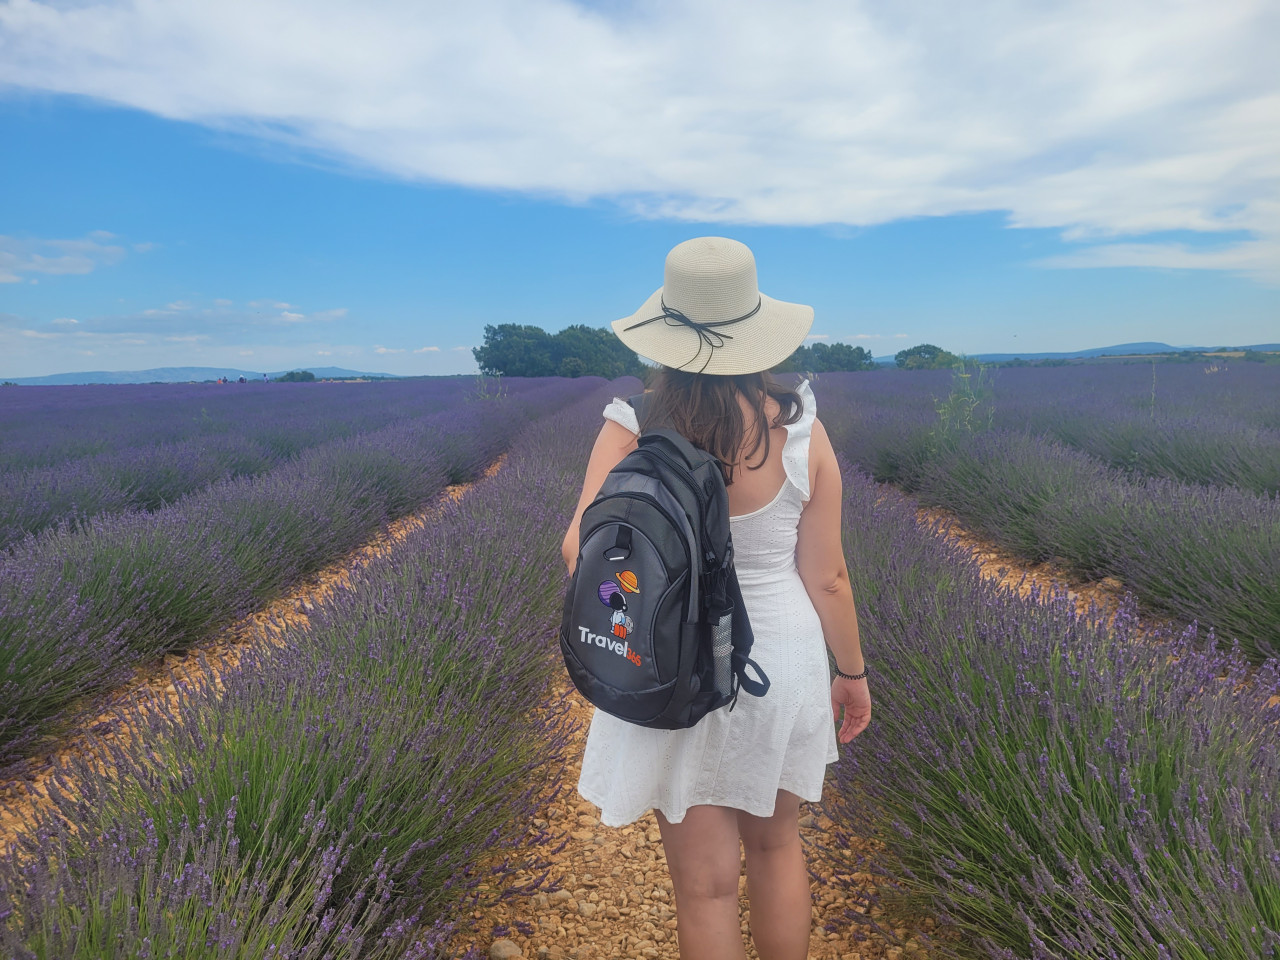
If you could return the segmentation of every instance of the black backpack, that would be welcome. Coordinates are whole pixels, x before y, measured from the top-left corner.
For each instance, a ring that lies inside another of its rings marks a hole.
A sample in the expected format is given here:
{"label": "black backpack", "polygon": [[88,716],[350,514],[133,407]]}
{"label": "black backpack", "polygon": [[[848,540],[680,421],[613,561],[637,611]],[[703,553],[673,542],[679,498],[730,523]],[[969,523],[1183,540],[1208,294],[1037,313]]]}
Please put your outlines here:
{"label": "black backpack", "polygon": [[[753,636],[734,569],[726,489],[719,461],[669,428],[642,433],[638,446],[611,471],[581,519],[578,562],[564,605],[560,639],[565,665],[578,690],[599,709],[638,725],[666,730],[692,727],[706,714],[729,703],[731,711],[741,687],[757,697],[766,694],[770,681],[749,657]],[[760,677],[758,681],[745,674],[748,663]],[[639,410],[643,398],[627,401]]]}

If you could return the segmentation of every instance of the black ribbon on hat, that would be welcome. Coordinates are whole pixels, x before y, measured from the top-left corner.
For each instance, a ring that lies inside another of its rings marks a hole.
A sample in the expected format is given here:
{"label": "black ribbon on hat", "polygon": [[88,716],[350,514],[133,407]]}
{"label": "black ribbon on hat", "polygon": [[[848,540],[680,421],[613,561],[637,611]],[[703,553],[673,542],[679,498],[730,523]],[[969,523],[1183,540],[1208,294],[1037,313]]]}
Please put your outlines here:
{"label": "black ribbon on hat", "polygon": [[695,360],[702,351],[704,345],[709,348],[708,356],[697,373],[702,373],[712,357],[715,349],[724,346],[726,340],[734,339],[731,334],[718,332],[717,328],[747,320],[761,310],[763,300],[758,300],[757,305],[750,311],[742,316],[726,320],[701,322],[693,320],[682,312],[668,306],[660,300],[663,312],[656,316],[635,323],[625,328],[624,333],[662,319],[668,326],[685,326],[695,331],[699,338],[698,348],[694,355],[676,369],[682,369]]}

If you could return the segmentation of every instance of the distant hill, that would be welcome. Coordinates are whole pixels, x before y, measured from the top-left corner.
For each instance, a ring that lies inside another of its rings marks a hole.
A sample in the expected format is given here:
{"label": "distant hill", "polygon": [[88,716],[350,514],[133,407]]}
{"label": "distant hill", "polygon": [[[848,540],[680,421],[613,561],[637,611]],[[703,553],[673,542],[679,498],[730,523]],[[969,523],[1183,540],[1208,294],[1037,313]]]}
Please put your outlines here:
{"label": "distant hill", "polygon": [[[234,380],[243,375],[249,380],[262,380],[263,372],[221,367],[167,367],[136,371],[92,371],[23,378],[0,378],[21,385],[127,384],[133,383],[211,381],[223,376]],[[972,359],[987,362],[999,362],[1020,358],[1024,360],[1055,359],[1091,359],[1106,355],[1114,356],[1172,352],[1181,350],[1198,351],[1237,350],[1280,351],[1280,343],[1239,346],[1172,346],[1159,342],[1137,342],[1088,349],[1067,353],[1057,352],[993,353],[968,355]],[[318,378],[345,379],[368,377],[399,379],[398,375],[362,372],[338,367],[294,367],[309,370]],[[875,357],[875,363],[891,366],[895,364],[893,355]],[[267,371],[268,377],[275,378],[288,370]]]}
{"label": "distant hill", "polygon": [[[1224,350],[1280,351],[1280,344],[1260,344],[1241,346],[1173,346],[1159,342],[1134,342],[1070,352],[989,353],[968,355],[970,359],[986,362],[999,362],[1017,359],[1029,360],[1048,359],[1089,359],[1105,356],[1139,355],[1185,351],[1197,351],[1206,352]],[[895,365],[894,355],[876,357],[876,362],[885,365]]]}
{"label": "distant hill", "polygon": [[[10,382],[25,385],[125,384],[162,382],[173,383],[214,380],[224,376],[234,380],[243,375],[249,380],[261,380],[264,372],[221,367],[168,367],[136,371],[99,371],[59,374],[26,378],[8,378]],[[367,373],[336,367],[296,367],[290,369],[308,369],[318,378],[346,379],[364,377],[397,378],[397,375],[382,373]],[[266,371],[268,377],[276,378],[289,370]]]}

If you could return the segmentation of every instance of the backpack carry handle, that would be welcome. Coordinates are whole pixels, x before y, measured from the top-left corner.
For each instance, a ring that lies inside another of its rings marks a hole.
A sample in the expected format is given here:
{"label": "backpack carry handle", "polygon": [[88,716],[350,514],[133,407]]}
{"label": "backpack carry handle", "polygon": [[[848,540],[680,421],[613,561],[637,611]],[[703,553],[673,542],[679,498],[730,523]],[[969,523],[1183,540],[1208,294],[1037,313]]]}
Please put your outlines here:
{"label": "backpack carry handle", "polygon": [[658,438],[665,438],[675,446],[690,468],[697,462],[697,452],[691,443],[674,429],[664,427],[651,430],[638,437],[638,446],[644,446]]}

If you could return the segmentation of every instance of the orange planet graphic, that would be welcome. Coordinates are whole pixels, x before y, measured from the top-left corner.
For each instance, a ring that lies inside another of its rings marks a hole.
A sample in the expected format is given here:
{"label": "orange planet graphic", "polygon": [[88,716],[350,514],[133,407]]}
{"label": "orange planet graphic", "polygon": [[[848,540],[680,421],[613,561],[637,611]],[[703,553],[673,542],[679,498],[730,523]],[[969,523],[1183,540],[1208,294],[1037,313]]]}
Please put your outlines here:
{"label": "orange planet graphic", "polygon": [[625,592],[634,593],[639,594],[637,577],[633,572],[628,570],[616,574],[617,581]]}

